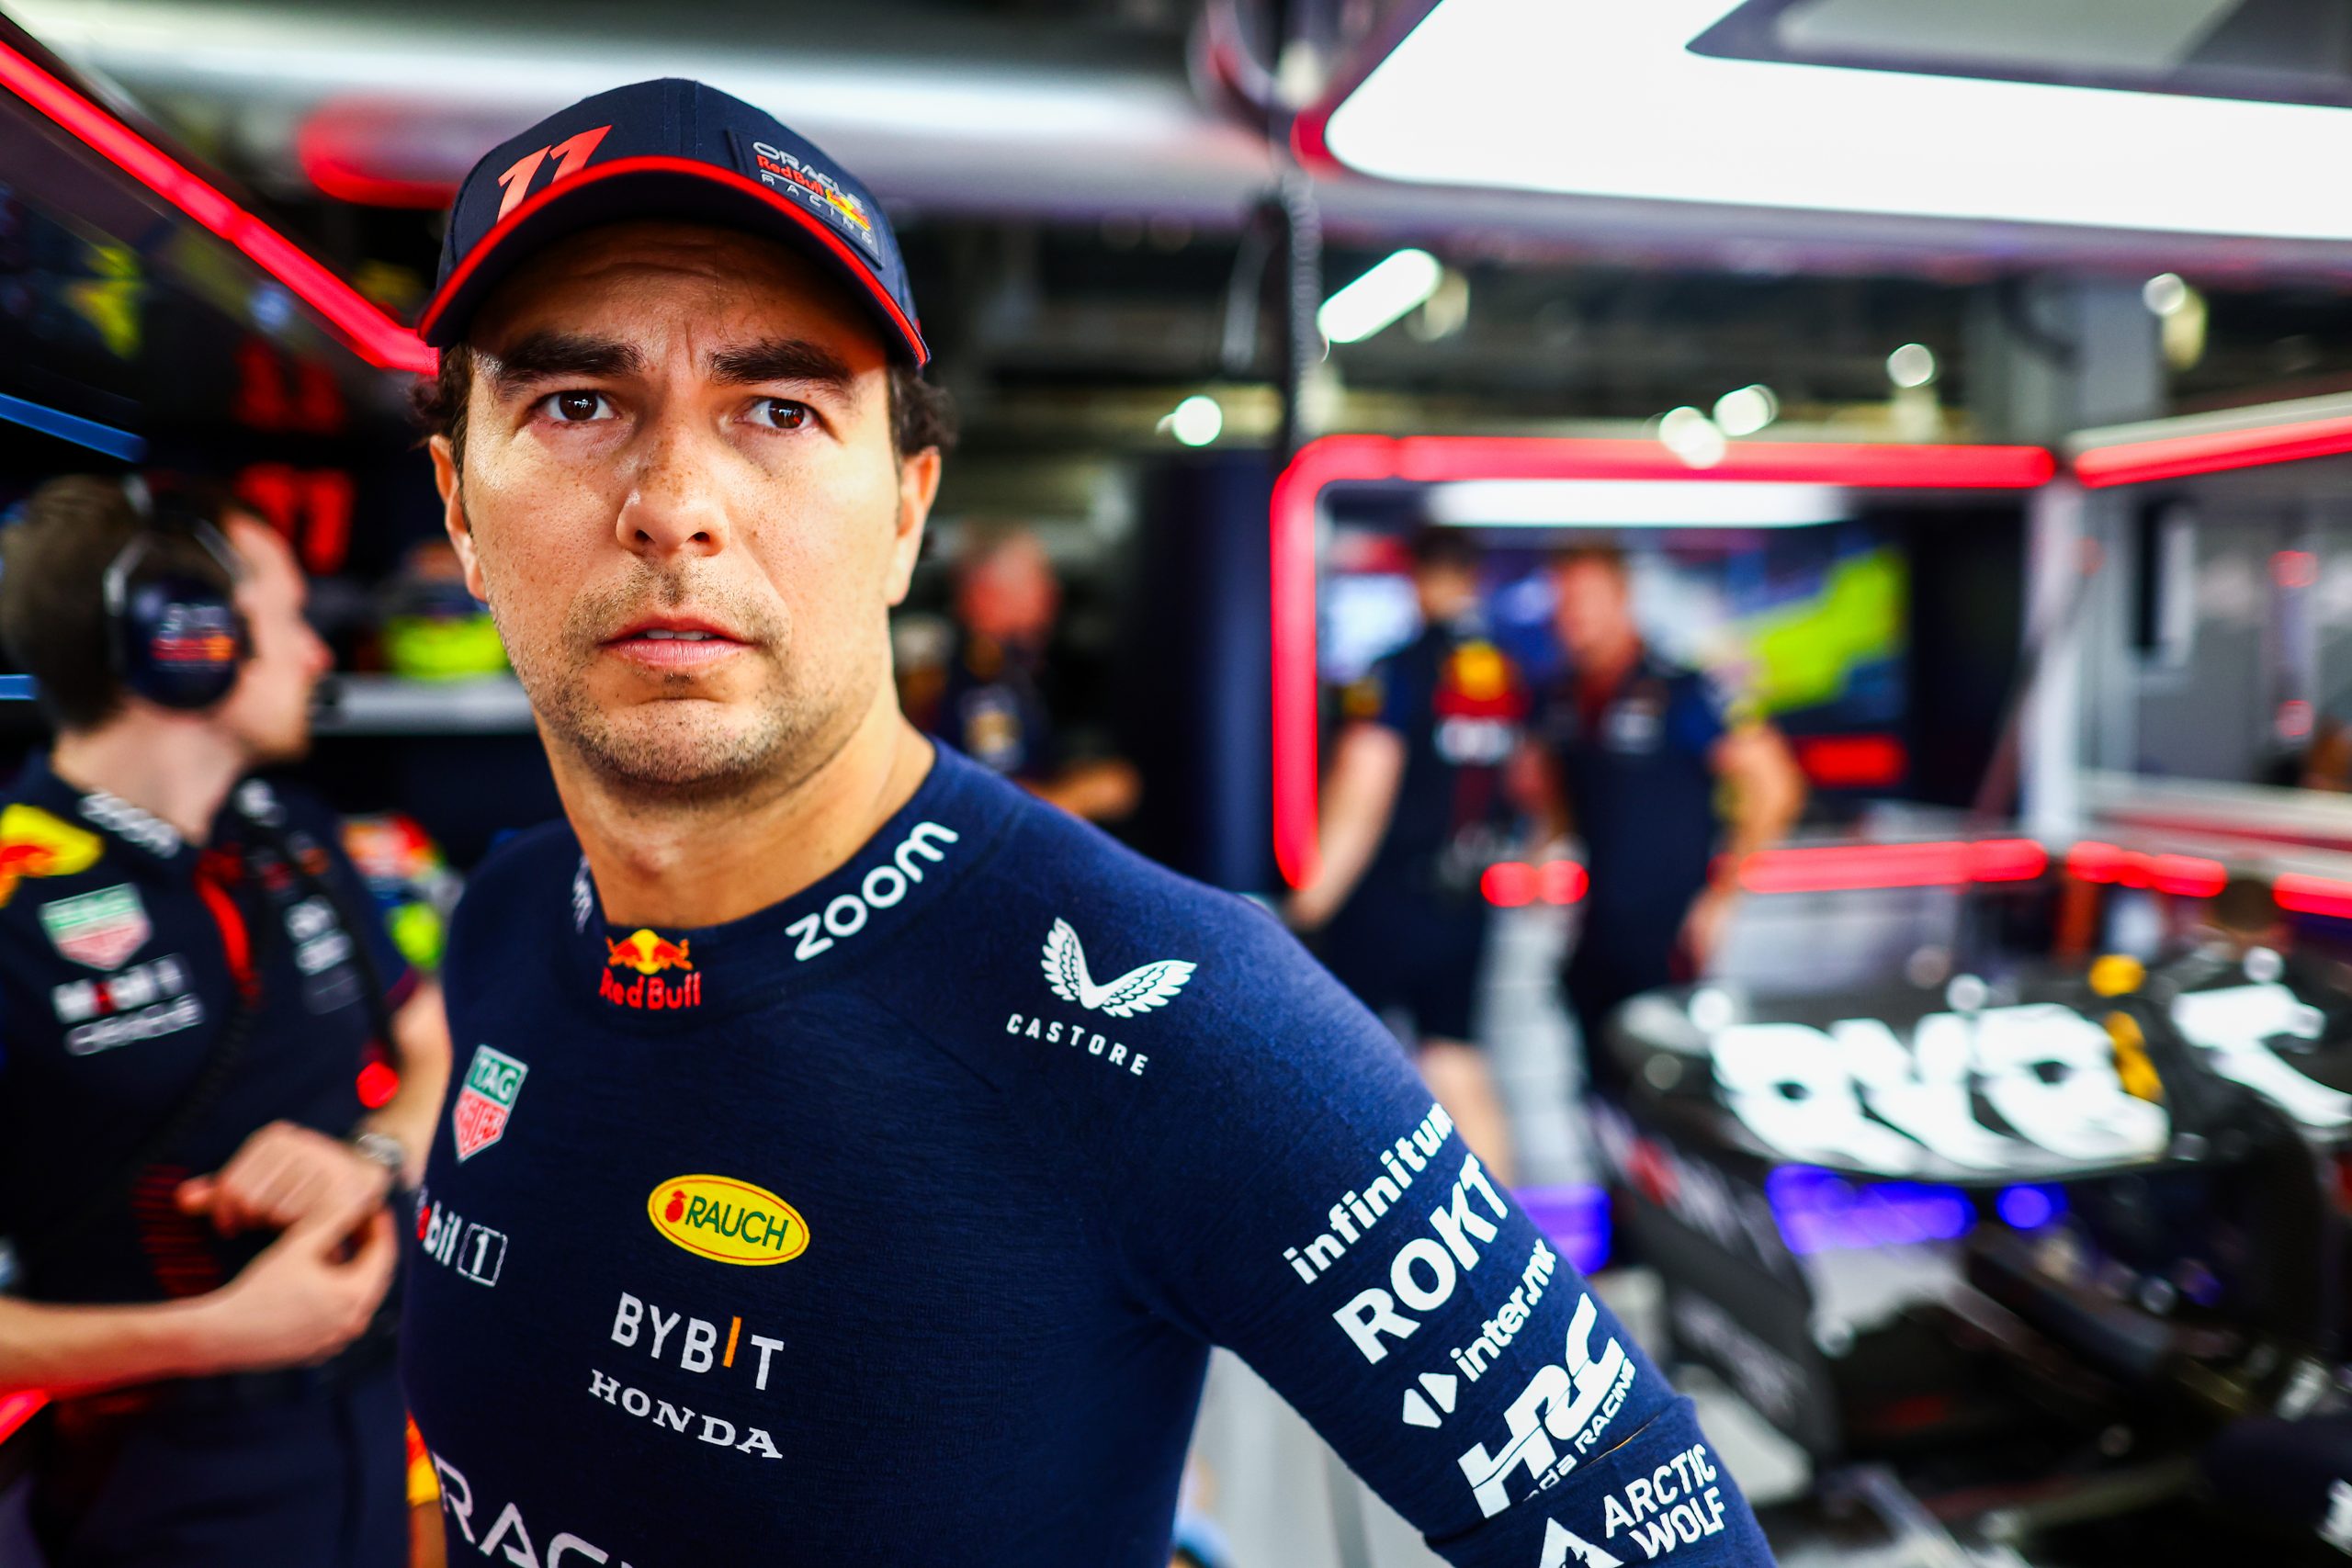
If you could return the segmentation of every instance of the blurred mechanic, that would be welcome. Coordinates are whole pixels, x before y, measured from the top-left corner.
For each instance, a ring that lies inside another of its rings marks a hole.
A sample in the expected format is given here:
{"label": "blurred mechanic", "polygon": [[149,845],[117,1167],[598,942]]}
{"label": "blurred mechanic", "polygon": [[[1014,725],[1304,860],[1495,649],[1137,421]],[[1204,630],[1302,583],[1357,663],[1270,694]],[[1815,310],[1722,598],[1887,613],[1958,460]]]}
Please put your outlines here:
{"label": "blurred mechanic", "polygon": [[983,766],[1021,784],[1038,797],[1091,821],[1114,821],[1133,813],[1141,789],[1134,766],[1117,758],[1069,760],[1056,740],[1046,660],[1060,604],[1060,586],[1042,541],[1026,529],[978,526],[968,531],[956,561],[953,609],[956,630],[944,664],[927,682],[934,688],[917,696],[910,675],[910,714],[925,732],[950,742]]}
{"label": "blurred mechanic", "polygon": [[455,919],[446,976],[454,1025],[473,1051],[423,1192],[428,1234],[496,1235],[494,1266],[427,1248],[407,1286],[402,1375],[439,1474],[452,1561],[797,1565],[1001,1561],[1100,1568],[1162,1568],[1209,1345],[1234,1346],[1455,1562],[1527,1568],[1675,1550],[1678,1568],[1770,1561],[1750,1513],[1690,1410],[1464,1143],[1388,1035],[1260,909],[1160,870],[910,725],[892,683],[888,611],[908,590],[948,436],[897,243],[879,204],[838,164],[762,111],[694,82],[662,80],[588,97],[490,152],[459,189],[423,333],[443,355],[425,403],[447,524],[537,713],[569,820],[520,836],[477,870]]}
{"label": "blurred mechanic", "polygon": [[1782,839],[1804,807],[1805,783],[1781,735],[1760,719],[1738,717],[1709,677],[1664,660],[1645,647],[1634,616],[1628,563],[1613,547],[1584,547],[1565,551],[1555,562],[1555,630],[1568,662],[1540,718],[1541,742],[1557,820],[1583,840],[1589,877],[1580,934],[1566,964],[1563,987],[1582,1034],[1589,1073],[1597,1088],[1618,1088],[1622,1073],[1603,1043],[1605,1021],[1628,997],[1701,974],[1714,954],[1735,905],[1741,862]]}
{"label": "blurred mechanic", "polygon": [[1422,629],[1408,645],[1380,660],[1344,697],[1345,720],[1323,788],[1317,871],[1290,905],[1295,928],[1323,933],[1317,950],[1336,976],[1376,1014],[1401,1010],[1411,1018],[1420,1070],[1474,1151],[1506,1182],[1511,1176],[1509,1125],[1484,1055],[1472,1043],[1474,1000],[1489,921],[1480,886],[1485,870],[1508,852],[1516,813],[1505,787],[1506,772],[1523,738],[1529,696],[1519,670],[1489,638],[1482,612],[1476,546],[1460,531],[1430,526],[1411,540],[1412,578]]}
{"label": "blurred mechanic", "polygon": [[[276,1563],[391,1568],[407,1561],[402,1412],[393,1375],[390,1320],[376,1321],[398,1251],[386,1195],[421,1172],[447,1067],[439,999],[399,962],[324,809],[245,776],[307,750],[311,694],[329,656],[302,617],[304,583],[288,546],[262,522],[188,498],[157,501],[139,480],[54,479],[30,497],[0,557],[0,635],[57,731],[52,750],[31,762],[0,804],[0,1228],[15,1244],[25,1300],[0,1299],[0,1389],[45,1388],[57,1397],[33,1472],[32,1522],[53,1568],[240,1568]],[[394,1051],[402,1086],[388,1105],[365,1115],[355,1081],[373,1052]]]}

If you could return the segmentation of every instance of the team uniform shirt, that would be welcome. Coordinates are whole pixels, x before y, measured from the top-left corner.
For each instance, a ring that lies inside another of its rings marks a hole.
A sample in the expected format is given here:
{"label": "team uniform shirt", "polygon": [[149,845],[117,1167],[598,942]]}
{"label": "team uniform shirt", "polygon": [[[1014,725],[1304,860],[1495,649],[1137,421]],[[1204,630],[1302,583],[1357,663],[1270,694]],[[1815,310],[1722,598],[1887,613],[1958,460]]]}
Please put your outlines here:
{"label": "team uniform shirt", "polygon": [[1258,908],[1165,873],[944,748],[917,794],[844,865],[801,894],[736,923],[689,931],[610,927],[569,829],[536,829],[483,864],[458,913],[445,977],[461,1067],[419,1202],[401,1360],[411,1404],[440,1478],[450,1559],[554,1567],[1017,1562],[1088,1568],[1161,1568],[1209,1345],[1238,1350],[1453,1562],[1508,1565],[1769,1563],[1768,1549],[1690,1408],[1457,1136],[1388,1035]]}
{"label": "team uniform shirt", "polygon": [[1040,660],[1033,651],[959,630],[941,677],[942,687],[917,720],[925,732],[949,743],[990,771],[1007,777],[1034,781],[1047,776],[1059,760],[1050,707],[1044,694]]}
{"label": "team uniform shirt", "polygon": [[1553,691],[1541,721],[1544,741],[1557,761],[1590,874],[1581,935],[1569,961],[1569,989],[1609,1003],[1673,979],[1674,947],[1691,902],[1707,885],[1718,831],[1713,752],[1734,721],[1729,702],[1710,677],[1667,662],[1645,650],[1617,686],[1593,701],[1570,671]]}
{"label": "team uniform shirt", "polygon": [[1348,716],[1394,730],[1406,743],[1407,761],[1387,829],[1364,878],[1364,886],[1464,897],[1475,891],[1480,874],[1507,843],[1512,812],[1503,784],[1503,770],[1520,742],[1530,705],[1525,684],[1515,664],[1488,638],[1476,616],[1430,625],[1400,649],[1378,661],[1345,695]]}
{"label": "team uniform shirt", "polygon": [[[370,1053],[377,1010],[364,993],[371,972],[397,1008],[413,982],[339,844],[332,814],[303,797],[248,780],[204,847],[190,843],[167,824],[114,796],[74,789],[37,759],[0,806],[0,1231],[17,1243],[27,1296],[68,1303],[131,1303],[197,1293],[225,1281],[272,1236],[218,1237],[207,1219],[180,1214],[172,1200],[178,1181],[219,1169],[260,1126],[285,1119],[341,1138],[362,1115],[356,1080]],[[113,1201],[92,1211],[89,1200],[169,1121],[202,1077],[222,1027],[251,1005],[246,1038],[232,1074],[200,1117]],[[257,983],[258,1003],[241,1001],[240,973]]]}
{"label": "team uniform shirt", "polygon": [[1502,774],[1523,733],[1529,698],[1519,670],[1488,638],[1478,617],[1432,624],[1346,690],[1347,716],[1395,731],[1406,748],[1406,761],[1385,831],[1364,874],[1324,932],[1318,949],[1341,982],[1375,1012],[1401,1007],[1423,1036],[1460,1041],[1471,1038],[1476,984],[1485,946],[1487,908],[1478,890],[1481,874],[1506,851],[1513,823]]}

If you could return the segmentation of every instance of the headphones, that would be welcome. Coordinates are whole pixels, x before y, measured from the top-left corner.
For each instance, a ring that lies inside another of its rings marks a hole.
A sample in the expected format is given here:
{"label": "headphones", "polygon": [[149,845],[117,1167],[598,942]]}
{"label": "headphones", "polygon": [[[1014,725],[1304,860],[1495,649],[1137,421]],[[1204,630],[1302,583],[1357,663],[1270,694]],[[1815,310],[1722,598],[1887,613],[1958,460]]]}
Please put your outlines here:
{"label": "headphones", "polygon": [[[224,536],[209,518],[187,507],[158,503],[146,482],[135,475],[124,479],[124,492],[143,523],[140,532],[112,558],[104,576],[104,616],[112,670],[125,689],[165,708],[197,713],[212,707],[229,694],[250,653],[250,633],[232,599],[243,569]],[[175,538],[193,541],[213,570],[153,560],[160,547]]]}

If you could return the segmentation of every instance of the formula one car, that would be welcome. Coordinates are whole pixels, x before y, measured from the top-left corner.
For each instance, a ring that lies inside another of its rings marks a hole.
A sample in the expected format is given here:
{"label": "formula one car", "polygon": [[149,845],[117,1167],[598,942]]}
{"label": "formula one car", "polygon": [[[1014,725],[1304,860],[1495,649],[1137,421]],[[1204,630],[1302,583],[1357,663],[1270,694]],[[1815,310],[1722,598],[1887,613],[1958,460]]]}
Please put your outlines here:
{"label": "formula one car", "polygon": [[2132,959],[2021,966],[1845,994],[1763,996],[1721,984],[1647,993],[1619,1012],[1609,1041],[1635,1087],[1596,1115],[1600,1142],[1618,1180],[1621,1228],[1663,1280],[1674,1354],[1710,1365],[1814,1459],[1825,1493],[1856,1498],[1938,1539],[1921,1562],[2340,1562],[2352,1550],[2352,1404],[2346,1402],[2345,1155],[2352,1141],[2352,998],[2329,967],[2260,948],[2212,945],[2144,970]]}

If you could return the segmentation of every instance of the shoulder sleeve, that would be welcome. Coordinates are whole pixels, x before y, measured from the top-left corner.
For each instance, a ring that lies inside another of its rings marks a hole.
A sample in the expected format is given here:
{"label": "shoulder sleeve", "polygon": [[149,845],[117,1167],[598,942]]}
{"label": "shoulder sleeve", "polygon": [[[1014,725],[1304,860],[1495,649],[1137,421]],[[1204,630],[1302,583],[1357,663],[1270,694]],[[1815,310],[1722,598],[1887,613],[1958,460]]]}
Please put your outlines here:
{"label": "shoulder sleeve", "polygon": [[1747,1506],[1692,1415],[1610,1311],[1467,1148],[1386,1032],[1262,913],[1230,900],[1184,940],[1192,983],[1154,1015],[1156,1090],[1149,1107],[1124,1120],[1113,1224],[1142,1290],[1166,1313],[1245,1357],[1452,1563],[1554,1568],[1641,1562],[1671,1553],[1677,1565],[1769,1564],[1771,1557]]}
{"label": "shoulder sleeve", "polygon": [[1375,662],[1363,676],[1344,689],[1343,714],[1351,720],[1372,723],[1406,734],[1418,723],[1421,703],[1411,666],[1404,657],[1393,654]]}

